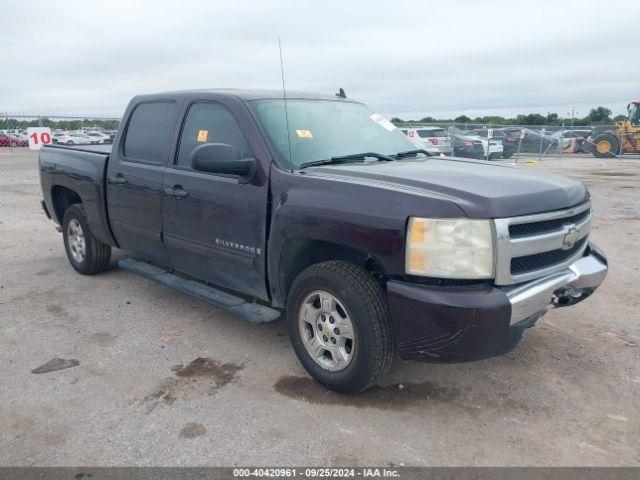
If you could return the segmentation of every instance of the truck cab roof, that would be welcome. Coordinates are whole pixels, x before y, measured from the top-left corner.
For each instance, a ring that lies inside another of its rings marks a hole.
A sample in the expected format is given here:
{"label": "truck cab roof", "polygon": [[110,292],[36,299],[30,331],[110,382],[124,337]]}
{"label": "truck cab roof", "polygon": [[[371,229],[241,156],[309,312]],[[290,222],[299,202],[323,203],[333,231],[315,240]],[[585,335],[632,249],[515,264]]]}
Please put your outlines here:
{"label": "truck cab roof", "polygon": [[[168,97],[179,98],[196,95],[201,96],[205,96],[209,94],[212,96],[232,96],[247,101],[251,100],[272,99],[284,99],[283,91],[276,89],[247,89],[225,88],[214,88],[210,89],[201,89],[170,91],[152,94],[136,96],[134,100],[142,98],[164,98]],[[293,99],[323,100],[346,101],[355,101],[352,99],[344,98],[333,95],[326,95],[315,93],[299,91],[286,91],[286,99]]]}

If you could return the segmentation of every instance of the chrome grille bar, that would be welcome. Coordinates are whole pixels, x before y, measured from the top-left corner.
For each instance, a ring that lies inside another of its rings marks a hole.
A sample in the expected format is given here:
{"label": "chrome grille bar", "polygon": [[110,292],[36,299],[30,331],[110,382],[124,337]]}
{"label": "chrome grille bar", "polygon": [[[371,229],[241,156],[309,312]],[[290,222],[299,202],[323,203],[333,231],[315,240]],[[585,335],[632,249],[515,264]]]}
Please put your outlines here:
{"label": "chrome grille bar", "polygon": [[[589,235],[591,224],[591,213],[581,218],[578,222],[572,223],[571,218],[591,208],[590,202],[586,202],[578,206],[568,209],[518,217],[495,219],[497,248],[496,263],[496,285],[508,285],[527,281],[557,272],[565,268],[583,255],[587,242],[572,255],[558,263],[536,270],[518,274],[511,271],[511,259],[558,250],[568,250]],[[557,228],[548,231],[525,236],[521,234],[515,238],[510,238],[510,225],[544,222],[551,220],[560,220],[568,218],[567,223],[560,223]]]}

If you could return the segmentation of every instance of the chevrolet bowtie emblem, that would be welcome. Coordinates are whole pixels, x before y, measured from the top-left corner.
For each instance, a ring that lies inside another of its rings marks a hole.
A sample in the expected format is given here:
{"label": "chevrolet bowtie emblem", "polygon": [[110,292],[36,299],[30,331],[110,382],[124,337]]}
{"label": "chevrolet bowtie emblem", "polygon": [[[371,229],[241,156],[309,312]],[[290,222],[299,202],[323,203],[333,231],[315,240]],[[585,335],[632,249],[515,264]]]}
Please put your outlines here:
{"label": "chevrolet bowtie emblem", "polygon": [[568,231],[563,240],[563,249],[566,250],[572,248],[575,244],[580,238],[580,231],[575,228],[571,227]]}

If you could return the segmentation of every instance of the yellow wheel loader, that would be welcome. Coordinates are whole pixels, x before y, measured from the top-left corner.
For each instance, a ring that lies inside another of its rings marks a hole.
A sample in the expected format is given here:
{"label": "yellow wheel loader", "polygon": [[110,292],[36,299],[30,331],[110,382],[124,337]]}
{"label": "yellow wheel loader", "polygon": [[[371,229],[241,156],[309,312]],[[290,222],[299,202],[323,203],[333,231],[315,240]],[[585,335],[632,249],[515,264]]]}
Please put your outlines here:
{"label": "yellow wheel loader", "polygon": [[604,158],[614,157],[626,153],[640,153],[640,100],[630,102],[627,107],[628,115],[628,119],[623,121],[619,121],[614,125],[609,125],[597,126],[587,140],[591,148],[592,153],[595,157]]}

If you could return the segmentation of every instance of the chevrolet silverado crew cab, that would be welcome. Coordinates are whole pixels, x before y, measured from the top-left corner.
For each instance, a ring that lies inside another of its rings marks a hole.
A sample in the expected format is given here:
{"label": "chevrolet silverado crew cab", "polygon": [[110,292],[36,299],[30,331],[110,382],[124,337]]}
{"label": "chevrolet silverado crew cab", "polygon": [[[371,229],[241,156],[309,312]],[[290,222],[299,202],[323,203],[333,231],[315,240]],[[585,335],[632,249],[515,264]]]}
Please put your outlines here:
{"label": "chevrolet silverado crew cab", "polygon": [[310,375],[333,390],[354,393],[371,386],[388,370],[395,351],[403,358],[437,361],[464,361],[498,355],[511,349],[549,308],[568,306],[585,299],[600,285],[607,271],[607,259],[588,237],[592,217],[589,193],[582,183],[531,169],[458,158],[429,156],[380,115],[351,99],[302,93],[243,90],[202,90],[136,96],[127,108],[113,145],[44,147],[39,158],[44,213],[60,225],[69,262],[78,272],[88,275],[107,271],[114,246],[131,254],[118,264],[123,268],[193,296],[258,324],[275,320],[284,314],[295,353]]}

